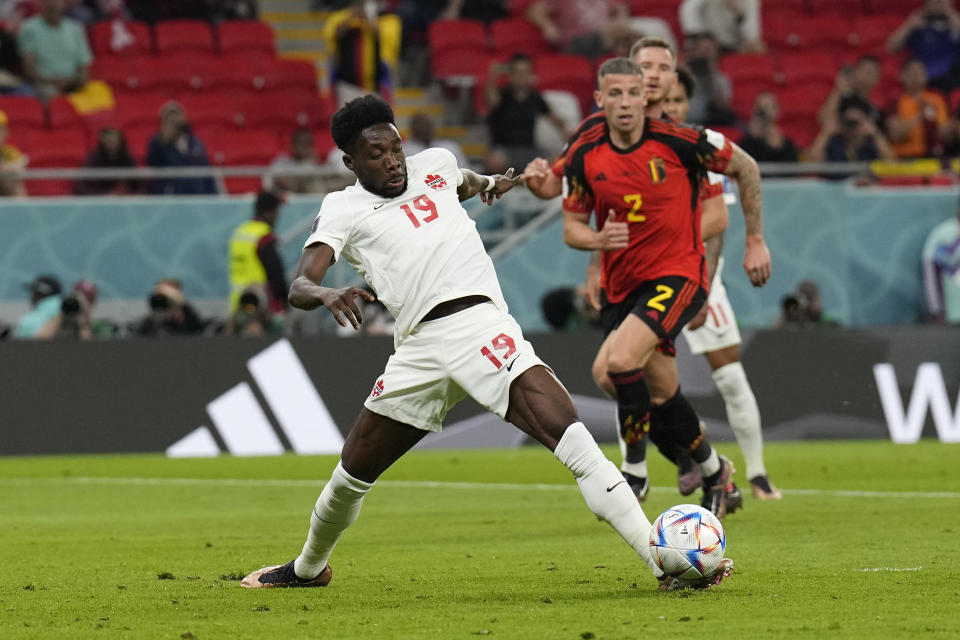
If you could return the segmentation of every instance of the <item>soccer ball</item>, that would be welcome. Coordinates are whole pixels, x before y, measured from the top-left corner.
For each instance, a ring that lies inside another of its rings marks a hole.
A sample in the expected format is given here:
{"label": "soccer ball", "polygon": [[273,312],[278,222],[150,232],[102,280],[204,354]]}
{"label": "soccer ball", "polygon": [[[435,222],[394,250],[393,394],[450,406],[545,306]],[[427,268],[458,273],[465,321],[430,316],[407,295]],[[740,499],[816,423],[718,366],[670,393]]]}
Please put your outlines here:
{"label": "soccer ball", "polygon": [[664,511],[653,523],[650,534],[650,551],[656,563],[667,575],[687,579],[696,579],[714,571],[724,556],[726,538],[722,525],[713,513],[697,505],[689,504],[681,504]]}

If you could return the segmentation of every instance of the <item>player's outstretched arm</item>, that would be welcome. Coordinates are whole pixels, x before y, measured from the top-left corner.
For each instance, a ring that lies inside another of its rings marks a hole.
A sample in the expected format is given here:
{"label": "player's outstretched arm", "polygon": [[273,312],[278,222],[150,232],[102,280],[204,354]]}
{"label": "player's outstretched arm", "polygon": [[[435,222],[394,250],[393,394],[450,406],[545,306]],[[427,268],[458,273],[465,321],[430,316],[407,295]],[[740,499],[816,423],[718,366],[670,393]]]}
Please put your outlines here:
{"label": "player's outstretched arm", "polygon": [[537,157],[526,165],[523,175],[527,189],[536,196],[542,199],[551,199],[560,195],[562,191],[562,182],[560,177],[553,173],[549,162],[543,158]]}
{"label": "player's outstretched arm", "polygon": [[762,286],[769,280],[771,271],[771,258],[763,236],[762,203],[762,190],[759,169],[755,160],[735,144],[731,143],[733,147],[733,153],[730,162],[724,172],[737,180],[741,203],[745,220],[746,240],[746,247],[743,267],[752,284],[758,287]]}
{"label": "player's outstretched arm", "polygon": [[459,201],[464,201],[479,193],[482,201],[489,205],[493,204],[494,200],[499,198],[523,180],[523,175],[514,176],[514,169],[510,167],[504,175],[499,174],[491,176],[480,175],[468,169],[461,169],[464,179],[462,183],[457,190]]}
{"label": "player's outstretched arm", "polygon": [[329,245],[319,242],[306,247],[297,266],[296,274],[290,288],[288,300],[292,306],[305,310],[312,310],[322,306],[326,307],[340,325],[346,327],[348,321],[355,329],[359,329],[362,319],[362,315],[356,301],[357,295],[371,302],[376,299],[371,293],[361,288],[351,287],[336,289],[320,286],[322,281],[334,258],[334,251]]}

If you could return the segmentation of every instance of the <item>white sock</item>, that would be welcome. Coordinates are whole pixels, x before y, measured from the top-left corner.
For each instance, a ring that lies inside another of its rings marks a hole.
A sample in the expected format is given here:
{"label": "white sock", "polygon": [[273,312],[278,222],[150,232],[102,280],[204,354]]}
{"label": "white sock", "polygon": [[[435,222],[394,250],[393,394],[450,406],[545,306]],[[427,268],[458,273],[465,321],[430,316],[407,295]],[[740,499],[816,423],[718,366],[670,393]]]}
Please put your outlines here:
{"label": "white sock", "polygon": [[587,505],[597,517],[609,523],[648,565],[657,577],[662,576],[663,572],[653,561],[649,548],[649,535],[651,526],[634,494],[615,465],[604,456],[590,433],[581,422],[575,422],[568,427],[556,447],[555,456],[573,473]]}
{"label": "white sock", "polygon": [[303,578],[312,578],[318,575],[325,567],[331,552],[342,534],[357,518],[365,495],[373,487],[373,483],[366,483],[351,476],[343,469],[341,461],[334,470],[329,481],[322,490],[311,516],[309,533],[301,553],[295,561],[294,568],[296,574]]}
{"label": "white sock", "polygon": [[720,469],[720,461],[715,449],[711,447],[711,451],[707,459],[702,462],[698,465],[704,478],[711,476],[718,472]]}
{"label": "white sock", "polygon": [[763,445],[759,407],[748,381],[742,364],[738,361],[721,367],[713,372],[713,379],[725,402],[727,417],[745,459],[748,479],[766,474],[763,458]]}

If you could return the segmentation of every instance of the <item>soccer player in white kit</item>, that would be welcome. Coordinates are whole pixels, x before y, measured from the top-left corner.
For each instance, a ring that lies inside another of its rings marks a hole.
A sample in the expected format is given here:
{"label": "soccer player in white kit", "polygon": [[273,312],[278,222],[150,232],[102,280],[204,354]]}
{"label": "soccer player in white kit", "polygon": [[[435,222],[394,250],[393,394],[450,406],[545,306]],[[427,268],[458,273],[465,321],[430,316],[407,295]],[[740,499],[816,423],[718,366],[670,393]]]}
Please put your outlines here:
{"label": "soccer player in white kit", "polygon": [[547,447],[573,473],[588,506],[599,519],[607,521],[650,567],[662,590],[709,587],[731,573],[733,562],[726,558],[714,573],[695,581],[666,576],[653,560],[649,550],[650,523],[619,470],[603,454],[578,417],[570,396],[522,335],[520,327],[508,313],[493,266],[472,221],[460,202],[478,194],[489,204],[520,181],[511,174],[485,177],[457,166],[453,155],[444,149],[429,149],[406,160],[390,106],[378,96],[368,95],[348,103],[333,116],[331,132],[346,165],[358,178],[357,184],[326,196],[305,246],[288,299],[300,309],[328,308],[338,323],[359,328],[362,318],[355,297],[373,300],[372,294],[356,287],[333,289],[321,286],[327,268],[342,256],[360,273],[395,318],[395,351],[370,393],[344,444],[340,461],[316,502],[302,554],[288,563],[256,570],[241,581],[246,588],[326,586],[333,575],[327,559],[342,534],[356,519],[364,497],[387,468],[431,431],[439,431],[446,412],[467,394]]}

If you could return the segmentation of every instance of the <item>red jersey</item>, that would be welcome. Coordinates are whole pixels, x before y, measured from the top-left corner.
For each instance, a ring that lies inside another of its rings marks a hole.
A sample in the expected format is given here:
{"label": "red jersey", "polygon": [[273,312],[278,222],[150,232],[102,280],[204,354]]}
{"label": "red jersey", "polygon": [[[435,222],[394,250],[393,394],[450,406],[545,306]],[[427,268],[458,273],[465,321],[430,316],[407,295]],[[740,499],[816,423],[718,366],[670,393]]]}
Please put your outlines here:
{"label": "red jersey", "polygon": [[630,234],[629,245],[626,249],[603,252],[601,282],[609,301],[618,303],[642,282],[670,275],[685,276],[708,289],[700,230],[700,199],[707,170],[723,172],[730,160],[734,148],[721,133],[659,119],[646,119],[640,141],[627,150],[614,148],[610,143],[608,126],[601,113],[586,120],[566,150],[564,158],[564,209],[576,213],[595,212],[597,228],[601,229],[611,208],[618,222],[628,222]]}
{"label": "red jersey", "polygon": [[[563,177],[565,164],[564,161],[566,150],[579,136],[583,131],[587,130],[598,123],[605,121],[605,115],[601,112],[592,114],[582,121],[571,140],[551,166],[551,172],[559,178]],[[724,186],[722,180],[710,179],[709,177],[704,179],[700,192],[700,203],[715,197],[722,196],[724,192]],[[661,118],[671,122],[678,123],[674,119],[665,115]]]}

